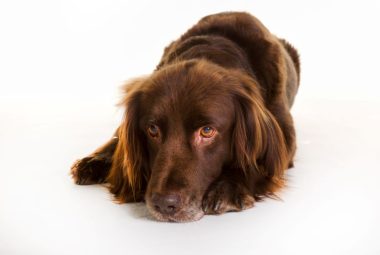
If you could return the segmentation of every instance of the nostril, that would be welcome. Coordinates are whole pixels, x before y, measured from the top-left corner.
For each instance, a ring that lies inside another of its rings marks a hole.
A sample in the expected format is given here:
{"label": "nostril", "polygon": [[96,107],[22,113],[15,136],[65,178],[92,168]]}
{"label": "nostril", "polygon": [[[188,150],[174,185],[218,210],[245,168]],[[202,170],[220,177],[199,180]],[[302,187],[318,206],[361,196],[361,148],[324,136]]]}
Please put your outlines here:
{"label": "nostril", "polygon": [[172,212],[175,211],[176,207],[174,206],[168,206],[167,209],[168,212]]}

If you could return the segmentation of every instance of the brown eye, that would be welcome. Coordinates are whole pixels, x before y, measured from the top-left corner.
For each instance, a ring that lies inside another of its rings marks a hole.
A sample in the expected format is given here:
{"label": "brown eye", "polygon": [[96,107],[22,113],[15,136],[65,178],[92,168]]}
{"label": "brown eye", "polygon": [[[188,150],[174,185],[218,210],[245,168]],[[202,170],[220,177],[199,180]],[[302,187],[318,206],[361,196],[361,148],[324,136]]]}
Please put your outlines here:
{"label": "brown eye", "polygon": [[159,127],[156,125],[152,125],[154,124],[148,126],[148,133],[150,136],[155,138],[159,136]]}
{"label": "brown eye", "polygon": [[203,126],[200,130],[200,135],[205,138],[212,138],[210,137],[214,136],[215,132],[215,129],[211,128],[213,127],[206,126],[204,128]]}

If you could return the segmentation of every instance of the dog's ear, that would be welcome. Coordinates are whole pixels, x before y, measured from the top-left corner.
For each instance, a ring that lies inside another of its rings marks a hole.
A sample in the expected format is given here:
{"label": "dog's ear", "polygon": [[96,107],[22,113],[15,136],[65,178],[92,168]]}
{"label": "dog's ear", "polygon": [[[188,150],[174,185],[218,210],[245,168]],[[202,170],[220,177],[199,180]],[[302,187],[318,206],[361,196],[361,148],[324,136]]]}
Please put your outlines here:
{"label": "dog's ear", "polygon": [[285,140],[281,129],[275,118],[265,106],[257,85],[254,81],[246,77],[242,79],[244,84],[235,93],[236,98],[235,103],[235,110],[236,116],[233,134],[233,152],[236,164],[238,168],[243,170],[245,174],[252,174],[265,181],[268,185],[264,190],[268,190],[269,193],[273,192],[278,188],[284,185],[283,175],[288,163],[288,158]]}
{"label": "dog's ear", "polygon": [[147,154],[145,144],[145,137],[139,127],[139,119],[141,91],[141,87],[146,79],[140,78],[129,82],[123,87],[125,95],[119,105],[125,106],[125,111],[122,123],[118,129],[116,135],[119,140],[112,161],[112,166],[107,181],[110,185],[110,190],[119,202],[130,202],[143,200],[145,190],[148,176],[147,177],[148,170],[145,164],[147,160]]}

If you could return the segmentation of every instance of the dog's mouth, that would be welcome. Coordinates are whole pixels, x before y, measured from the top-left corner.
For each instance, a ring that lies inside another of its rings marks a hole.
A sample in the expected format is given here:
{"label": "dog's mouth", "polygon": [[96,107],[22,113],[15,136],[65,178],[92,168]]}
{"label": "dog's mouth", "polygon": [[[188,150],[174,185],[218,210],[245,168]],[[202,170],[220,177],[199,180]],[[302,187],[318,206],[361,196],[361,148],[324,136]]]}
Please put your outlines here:
{"label": "dog's mouth", "polygon": [[204,212],[202,209],[200,204],[198,205],[194,204],[192,205],[188,205],[183,207],[179,210],[174,213],[163,213],[157,210],[151,203],[147,202],[147,206],[148,210],[150,213],[156,220],[166,222],[179,222],[177,223],[186,222],[190,222],[199,220],[204,216]]}

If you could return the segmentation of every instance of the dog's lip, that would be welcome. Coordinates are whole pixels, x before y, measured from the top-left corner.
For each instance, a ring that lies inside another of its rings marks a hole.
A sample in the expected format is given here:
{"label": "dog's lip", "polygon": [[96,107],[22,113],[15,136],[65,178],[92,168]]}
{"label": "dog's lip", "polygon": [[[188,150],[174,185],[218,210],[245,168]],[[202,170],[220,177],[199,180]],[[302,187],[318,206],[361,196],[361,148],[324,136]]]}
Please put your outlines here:
{"label": "dog's lip", "polygon": [[194,207],[193,206],[189,207],[182,208],[182,209],[174,214],[170,215],[163,214],[159,212],[158,213],[155,209],[148,205],[148,210],[153,217],[154,218],[159,221],[166,222],[173,222],[180,223],[191,222],[199,220],[204,216],[204,212],[200,206]]}
{"label": "dog's lip", "polygon": [[183,217],[172,215],[174,216],[168,216],[168,221],[171,222],[179,223],[190,222],[197,221],[201,219],[204,215],[203,211],[201,210],[195,214],[190,217],[186,217],[182,218]]}

